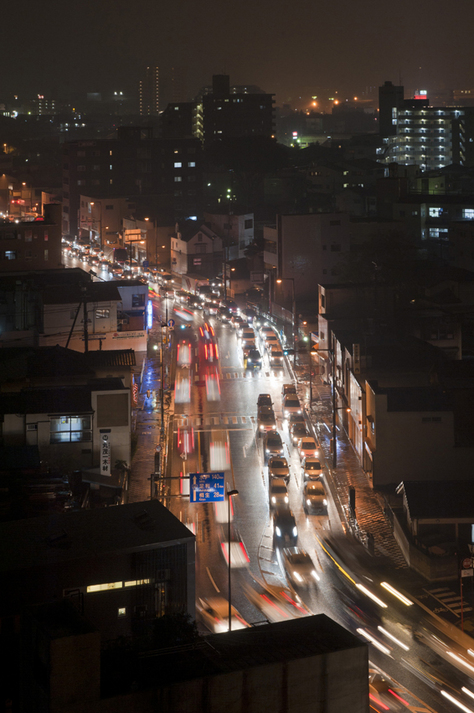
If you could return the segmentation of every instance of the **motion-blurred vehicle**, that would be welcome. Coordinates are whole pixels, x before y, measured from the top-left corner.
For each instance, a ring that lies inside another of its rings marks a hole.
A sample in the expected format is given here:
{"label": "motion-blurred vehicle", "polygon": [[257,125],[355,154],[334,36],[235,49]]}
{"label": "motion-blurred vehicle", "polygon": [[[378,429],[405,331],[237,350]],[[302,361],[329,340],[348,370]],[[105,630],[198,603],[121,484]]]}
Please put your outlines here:
{"label": "motion-blurred vehicle", "polygon": [[310,481],[306,482],[303,488],[303,507],[305,514],[327,514],[327,494],[323,483],[319,480],[317,481]]}
{"label": "motion-blurred vehicle", "polygon": [[248,324],[252,324],[256,321],[257,317],[257,313],[253,310],[249,308],[245,308],[240,311],[241,315]]}
{"label": "motion-blurred vehicle", "polygon": [[281,456],[272,456],[268,461],[268,472],[269,478],[276,477],[283,478],[287,484],[290,478],[290,469],[288,464],[287,459]]}
{"label": "motion-blurred vehicle", "polygon": [[274,412],[272,408],[268,407],[262,407],[258,410],[257,421],[257,429],[260,436],[266,432],[276,430],[276,420]]}
{"label": "motion-blurred vehicle", "polygon": [[288,507],[289,500],[287,484],[284,478],[269,478],[269,497],[270,509],[279,509]]}
{"label": "motion-blurred vehicle", "polygon": [[253,348],[249,348],[248,352],[244,353],[244,368],[250,370],[255,370],[261,369],[262,365],[262,358],[259,351]]}
{"label": "motion-blurred vehicle", "polygon": [[289,418],[290,414],[295,413],[301,414],[302,410],[301,405],[298,398],[295,394],[289,394],[283,397],[283,414],[285,418]]}
{"label": "motion-blurred vehicle", "polygon": [[231,319],[232,326],[235,328],[238,335],[241,336],[243,328],[246,324],[241,316],[237,314],[233,314],[232,318]]}
{"label": "motion-blurred vehicle", "polygon": [[289,621],[292,619],[311,615],[312,613],[295,593],[285,587],[279,586],[265,585],[255,582],[254,586],[244,582],[244,589],[246,596],[253,605],[258,608],[269,622]]}
{"label": "motion-blurred vehicle", "polygon": [[281,346],[277,335],[273,332],[272,334],[267,334],[264,339],[267,352],[269,352],[272,347],[275,346],[279,347],[281,350]]}
{"label": "motion-blurred vehicle", "polygon": [[227,299],[222,299],[219,305],[221,307],[223,307],[227,309],[231,314],[231,315],[236,314],[237,314],[239,310],[238,306],[235,301],[229,298],[225,298]]}
{"label": "motion-blurred vehicle", "polygon": [[[229,604],[227,600],[220,596],[205,598],[199,598],[196,607],[198,617],[207,628],[213,633],[221,633],[229,631]],[[231,606],[231,630],[237,630],[247,628],[249,625],[234,606]]]}
{"label": "motion-blurred vehicle", "polygon": [[217,310],[217,316],[222,322],[226,323],[230,321],[232,315],[230,311],[225,307],[219,307]]}
{"label": "motion-blurred vehicle", "polygon": [[280,508],[273,513],[272,523],[273,527],[273,541],[274,549],[297,545],[298,533],[295,518],[293,512],[288,509],[284,509]]}
{"label": "motion-blurred vehicle", "polygon": [[403,697],[403,695],[395,690],[395,685],[388,681],[380,674],[372,670],[369,673],[369,697],[371,706],[376,710],[384,711],[388,710],[397,712],[402,711],[406,712],[410,705]]}
{"label": "motion-blurred vehicle", "polygon": [[266,465],[270,457],[274,456],[282,456],[284,453],[283,443],[280,435],[277,430],[273,430],[265,433],[263,444],[264,460]]}
{"label": "motion-blurred vehicle", "polygon": [[319,456],[319,449],[317,444],[315,440],[312,436],[303,436],[298,443],[298,450],[301,461],[302,460],[308,457],[312,457],[315,458]]}
{"label": "motion-blurred vehicle", "polygon": [[260,336],[261,337],[264,342],[265,340],[267,335],[271,334],[275,334],[274,328],[267,324],[260,326],[259,332]]}
{"label": "motion-blurred vehicle", "polygon": [[302,549],[295,546],[290,548],[284,548],[281,552],[281,559],[285,573],[290,583],[295,587],[307,587],[318,582],[320,578],[308,553]]}
{"label": "motion-blurred vehicle", "polygon": [[232,569],[247,567],[249,566],[250,559],[244,543],[235,524],[231,524],[230,529],[230,548],[229,548],[228,531],[228,526],[223,526],[221,532],[221,537],[220,542],[221,546],[221,550],[227,564],[229,564],[229,549],[230,549],[230,565]]}
{"label": "motion-blurred vehicle", "polygon": [[322,466],[320,461],[316,458],[312,457],[307,457],[303,461],[301,467],[303,475],[304,480],[316,480],[320,479],[323,474]]}
{"label": "motion-blurred vehicle", "polygon": [[266,394],[262,393],[263,394],[259,394],[257,401],[257,407],[260,408],[261,406],[265,406],[273,408],[273,402],[270,394]]}

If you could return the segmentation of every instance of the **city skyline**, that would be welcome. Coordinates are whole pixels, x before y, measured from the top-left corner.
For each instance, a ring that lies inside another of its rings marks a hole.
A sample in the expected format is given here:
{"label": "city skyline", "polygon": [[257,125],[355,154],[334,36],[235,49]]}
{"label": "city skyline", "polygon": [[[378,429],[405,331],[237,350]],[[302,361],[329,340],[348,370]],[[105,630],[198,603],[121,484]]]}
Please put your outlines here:
{"label": "city skyline", "polygon": [[201,87],[209,84],[213,74],[228,73],[233,84],[257,84],[266,92],[275,94],[278,104],[297,100],[300,94],[319,86],[333,87],[343,94],[381,85],[386,80],[404,84],[408,90],[468,87],[474,85],[474,69],[469,49],[469,29],[474,16],[474,8],[464,0],[457,3],[456,10],[448,15],[439,0],[410,2],[402,1],[395,16],[390,7],[375,5],[367,0],[356,6],[343,2],[329,9],[301,1],[288,12],[287,7],[271,5],[265,0],[256,5],[239,5],[239,13],[211,2],[198,9],[184,0],[179,4],[158,6],[146,0],[139,15],[128,3],[105,0],[98,6],[87,0],[81,0],[73,8],[49,2],[49,12],[29,2],[26,7],[27,24],[12,10],[2,63],[3,74],[2,101],[14,94],[24,97],[42,93],[60,98],[93,92],[121,89],[138,94],[138,80],[147,64],[159,65],[161,77],[171,77],[172,67],[186,67],[188,98],[192,98]]}

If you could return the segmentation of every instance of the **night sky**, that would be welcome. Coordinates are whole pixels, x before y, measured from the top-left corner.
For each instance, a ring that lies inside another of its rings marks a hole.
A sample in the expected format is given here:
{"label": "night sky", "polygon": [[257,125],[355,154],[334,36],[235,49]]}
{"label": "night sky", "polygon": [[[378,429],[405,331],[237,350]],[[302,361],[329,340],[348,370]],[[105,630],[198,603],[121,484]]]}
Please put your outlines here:
{"label": "night sky", "polygon": [[256,84],[275,95],[279,104],[322,88],[338,90],[341,95],[362,94],[368,86],[377,86],[387,79],[398,84],[400,77],[407,90],[474,87],[474,56],[472,42],[474,7],[472,0],[399,0],[395,3],[371,0],[296,1],[266,0],[230,2],[178,0],[170,3],[144,0],[136,4],[125,0],[25,0],[5,7],[3,17],[0,101],[7,101],[14,92],[22,99],[41,93],[58,99],[73,98],[88,92],[104,92],[116,89],[136,94],[138,78],[144,66],[150,64],[159,65],[165,93],[167,77],[172,66],[185,67],[187,98],[192,99],[202,85],[210,84],[213,73],[229,73],[233,84]]}

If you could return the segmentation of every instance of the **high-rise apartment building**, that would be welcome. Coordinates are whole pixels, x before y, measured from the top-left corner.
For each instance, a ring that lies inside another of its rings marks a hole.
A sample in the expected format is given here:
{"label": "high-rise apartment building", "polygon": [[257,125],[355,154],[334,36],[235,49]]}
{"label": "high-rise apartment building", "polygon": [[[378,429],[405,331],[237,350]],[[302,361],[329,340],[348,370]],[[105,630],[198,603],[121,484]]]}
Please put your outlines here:
{"label": "high-rise apartment building", "polygon": [[386,82],[379,90],[379,111],[380,131],[386,146],[378,151],[384,163],[396,163],[402,165],[416,165],[423,171],[438,169],[453,164],[465,165],[466,161],[466,133],[465,120],[466,110],[459,107],[431,107],[426,92],[421,92],[412,99],[403,99],[403,87]]}
{"label": "high-rise apartment building", "polygon": [[159,67],[147,66],[144,77],[139,81],[139,114],[145,116],[157,116],[159,113]]}

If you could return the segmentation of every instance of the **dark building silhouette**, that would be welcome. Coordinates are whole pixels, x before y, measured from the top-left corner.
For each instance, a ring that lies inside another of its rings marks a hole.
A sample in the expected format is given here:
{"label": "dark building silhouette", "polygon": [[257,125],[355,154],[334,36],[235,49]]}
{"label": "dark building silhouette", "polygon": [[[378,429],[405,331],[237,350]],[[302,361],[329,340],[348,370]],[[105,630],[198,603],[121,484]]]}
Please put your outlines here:
{"label": "dark building silhouette", "polygon": [[404,87],[393,85],[391,81],[386,81],[383,86],[379,87],[379,130],[382,137],[394,136],[397,132],[397,119],[398,109],[402,107],[404,102]]}

